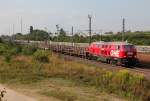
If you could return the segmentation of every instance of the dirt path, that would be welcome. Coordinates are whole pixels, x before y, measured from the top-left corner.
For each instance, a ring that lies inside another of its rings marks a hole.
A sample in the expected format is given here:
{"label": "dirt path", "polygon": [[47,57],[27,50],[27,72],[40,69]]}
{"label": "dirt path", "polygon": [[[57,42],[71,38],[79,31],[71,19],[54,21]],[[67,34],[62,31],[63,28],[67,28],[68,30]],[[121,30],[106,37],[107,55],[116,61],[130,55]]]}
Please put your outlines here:
{"label": "dirt path", "polygon": [[4,100],[1,101],[38,101],[33,98],[27,96],[19,93],[6,87],[2,85],[0,85],[0,90],[3,90],[5,87],[6,91],[6,94],[4,94]]}

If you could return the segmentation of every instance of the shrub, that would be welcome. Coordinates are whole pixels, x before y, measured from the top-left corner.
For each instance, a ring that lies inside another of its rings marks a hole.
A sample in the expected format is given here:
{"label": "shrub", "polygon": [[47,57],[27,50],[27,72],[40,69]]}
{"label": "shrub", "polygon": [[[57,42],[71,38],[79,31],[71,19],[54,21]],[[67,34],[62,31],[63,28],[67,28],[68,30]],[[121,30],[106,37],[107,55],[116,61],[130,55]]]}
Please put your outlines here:
{"label": "shrub", "polygon": [[69,91],[65,91],[58,89],[59,90],[55,90],[40,92],[40,93],[47,96],[51,96],[58,99],[65,101],[77,101],[78,97],[77,99],[77,95]]}
{"label": "shrub", "polygon": [[33,46],[26,46],[24,47],[23,47],[22,51],[24,55],[30,55],[34,54],[35,51],[36,53],[37,49],[37,48]]}
{"label": "shrub", "polygon": [[36,51],[33,55],[35,60],[39,61],[40,62],[49,62],[49,58],[48,57],[49,53],[47,51],[41,50]]}
{"label": "shrub", "polygon": [[[31,57],[25,56],[28,58],[23,61],[16,61],[10,61],[12,54],[6,54],[5,56],[5,60],[9,62],[10,60],[9,64],[5,63],[1,63],[3,64],[2,68],[0,68],[0,81],[4,81],[8,80],[8,81],[12,80],[12,81],[17,79],[22,83],[34,82],[45,78],[54,77],[69,79],[71,79],[80,84],[80,83],[86,85],[93,86],[100,89],[108,91],[110,93],[114,93],[122,95],[120,96],[125,96],[130,98],[130,100],[139,101],[150,101],[150,82],[148,82],[142,74],[132,74],[130,71],[126,70],[122,70],[117,72],[113,72],[105,70],[84,64],[79,63],[70,61],[67,61],[63,59],[60,59],[60,56],[58,56],[47,51],[41,50],[37,50],[33,55],[33,59],[37,60],[35,61],[31,61],[32,59]],[[67,98],[72,99],[72,95],[68,97],[68,95],[64,94],[64,96],[59,96],[60,99]],[[51,93],[47,92],[48,95],[56,97],[55,95],[58,95],[62,93]],[[42,64],[48,62],[51,61],[51,63],[49,64]],[[49,59],[48,55],[49,56],[51,57]]]}
{"label": "shrub", "polygon": [[22,49],[22,47],[20,46],[15,45],[11,44],[11,45],[8,43],[0,43],[0,55],[4,55],[5,56],[7,54],[12,55],[16,55],[20,53],[21,53]]}
{"label": "shrub", "polygon": [[5,53],[6,49],[6,47],[2,44],[0,44],[0,55],[3,55]]}
{"label": "shrub", "polygon": [[0,39],[0,43],[2,43],[3,42],[1,37]]}
{"label": "shrub", "polygon": [[5,57],[5,62],[10,62],[12,55],[8,53],[6,55],[5,53],[4,59]]}
{"label": "shrub", "polygon": [[22,52],[22,46],[16,46],[16,52],[17,54]]}

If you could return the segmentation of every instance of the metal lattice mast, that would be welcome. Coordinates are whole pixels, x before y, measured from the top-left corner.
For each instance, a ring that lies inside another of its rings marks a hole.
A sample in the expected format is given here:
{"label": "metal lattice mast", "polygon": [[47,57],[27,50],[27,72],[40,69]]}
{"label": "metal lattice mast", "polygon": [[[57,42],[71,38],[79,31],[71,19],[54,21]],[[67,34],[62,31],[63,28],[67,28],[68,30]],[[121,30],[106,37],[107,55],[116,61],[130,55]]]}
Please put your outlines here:
{"label": "metal lattice mast", "polygon": [[57,33],[56,40],[58,43],[59,39],[58,41],[59,31],[59,24],[56,25]]}
{"label": "metal lattice mast", "polygon": [[21,16],[20,25],[20,29],[22,35],[23,33],[23,20]]}
{"label": "metal lattice mast", "polygon": [[74,37],[73,39],[74,31],[74,27],[72,25],[72,34],[71,32],[72,36],[72,47],[74,43]]}
{"label": "metal lattice mast", "polygon": [[90,15],[88,15],[89,21],[89,44],[91,44],[92,40],[92,16]]}
{"label": "metal lattice mast", "polygon": [[125,31],[125,18],[123,18],[123,23],[121,24],[123,24],[122,37],[122,41],[124,41]]}

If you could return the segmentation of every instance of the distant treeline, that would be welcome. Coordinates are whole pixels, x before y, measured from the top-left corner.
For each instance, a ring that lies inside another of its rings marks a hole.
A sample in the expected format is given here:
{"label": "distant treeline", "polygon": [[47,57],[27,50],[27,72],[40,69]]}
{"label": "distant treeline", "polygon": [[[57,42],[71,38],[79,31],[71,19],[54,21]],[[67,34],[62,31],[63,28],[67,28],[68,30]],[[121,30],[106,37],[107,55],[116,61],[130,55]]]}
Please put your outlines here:
{"label": "distant treeline", "polygon": [[[60,42],[69,42],[82,43],[86,43],[90,42],[90,37],[88,36],[80,35],[77,33],[73,35],[73,38],[72,36],[68,36],[64,30],[62,29],[60,29],[59,34],[57,33],[49,33],[43,30],[38,30],[39,29],[35,30],[31,30],[29,34],[26,34],[24,35],[20,33],[18,33],[12,36],[12,39],[21,40],[30,40],[41,41],[48,40]],[[150,45],[150,30],[149,32],[147,31],[148,32],[141,31],[133,32],[127,31],[129,32],[126,32],[124,36],[124,40],[129,42],[130,43],[137,45]],[[107,41],[105,42],[114,41],[121,41],[122,39],[122,35],[121,33],[113,34],[112,32],[108,32],[104,35],[99,35],[101,34],[93,35],[91,40],[92,42],[99,41]]]}

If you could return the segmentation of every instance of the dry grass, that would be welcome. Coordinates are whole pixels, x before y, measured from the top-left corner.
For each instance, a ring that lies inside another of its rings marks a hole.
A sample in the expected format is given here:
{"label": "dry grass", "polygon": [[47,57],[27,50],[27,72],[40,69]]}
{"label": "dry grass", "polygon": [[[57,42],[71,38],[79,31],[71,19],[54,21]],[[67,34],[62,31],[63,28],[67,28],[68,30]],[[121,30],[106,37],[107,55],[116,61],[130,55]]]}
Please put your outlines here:
{"label": "dry grass", "polygon": [[[23,85],[27,85],[40,82],[40,81],[51,78],[60,78],[69,80],[73,80],[77,84],[84,85],[90,87],[92,86],[103,91],[106,91],[110,93],[114,93],[127,97],[131,100],[148,101],[150,100],[150,84],[149,82],[145,80],[144,76],[140,74],[132,74],[128,71],[124,70],[122,70],[118,72],[109,72],[105,70],[98,68],[94,68],[91,66],[87,66],[86,64],[82,64],[70,61],[66,61],[58,56],[59,55],[51,54],[49,57],[49,63],[43,63],[36,61],[33,60],[35,59],[31,56],[17,56],[15,57],[8,63],[2,60],[1,59],[0,66],[1,64],[0,71],[0,82],[8,84],[10,83],[12,84],[16,84],[18,83]],[[40,91],[40,95],[41,94],[48,96],[51,96],[61,100],[68,101],[73,101],[77,99],[79,99],[79,101],[99,101],[97,97],[95,98],[96,94],[90,97],[95,97],[91,100],[82,100],[86,98],[80,98],[80,94],[79,96],[77,92],[71,92],[67,90],[58,89],[56,90],[52,90]]]}
{"label": "dry grass", "polygon": [[137,56],[140,62],[143,63],[150,65],[150,53],[145,53],[147,54],[142,53],[138,53]]}
{"label": "dry grass", "polygon": [[[121,100],[123,99],[116,96],[109,94],[109,95],[100,90],[95,88],[95,87],[90,86],[80,85],[75,82],[71,80],[59,78],[50,78],[48,79],[42,80],[38,82],[26,85],[15,84],[13,85],[11,83],[11,87],[13,86],[13,89],[17,89],[17,90],[22,92],[28,95],[28,94],[39,99],[39,101],[65,101],[69,100],[82,101],[127,101],[125,100]],[[15,85],[16,88],[14,88]]]}

